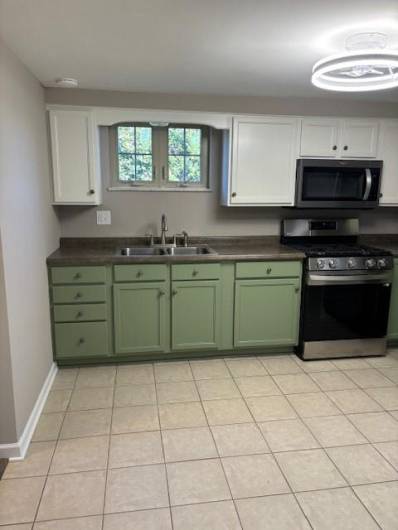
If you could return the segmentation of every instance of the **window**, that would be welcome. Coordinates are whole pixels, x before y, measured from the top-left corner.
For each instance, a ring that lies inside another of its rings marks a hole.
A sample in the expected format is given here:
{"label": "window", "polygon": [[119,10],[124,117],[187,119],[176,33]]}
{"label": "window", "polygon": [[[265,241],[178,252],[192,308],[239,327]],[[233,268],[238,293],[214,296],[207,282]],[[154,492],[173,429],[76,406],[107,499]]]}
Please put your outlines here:
{"label": "window", "polygon": [[150,127],[130,126],[117,126],[117,147],[118,169],[118,177],[121,182],[152,182],[153,178],[152,145],[152,132]]}
{"label": "window", "polygon": [[122,123],[111,127],[111,159],[113,179],[112,185],[120,189],[122,187],[166,188],[206,189],[208,185],[208,176],[209,128],[204,126],[171,124],[163,125],[152,125],[148,123]]}

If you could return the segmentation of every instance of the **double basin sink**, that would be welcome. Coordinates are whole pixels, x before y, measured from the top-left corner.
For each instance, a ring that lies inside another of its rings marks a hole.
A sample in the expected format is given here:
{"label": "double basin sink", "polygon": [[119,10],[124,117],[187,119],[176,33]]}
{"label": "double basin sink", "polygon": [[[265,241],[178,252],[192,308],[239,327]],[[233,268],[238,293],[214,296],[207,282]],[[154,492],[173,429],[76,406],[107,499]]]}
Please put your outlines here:
{"label": "double basin sink", "polygon": [[166,256],[192,256],[201,255],[216,254],[215,251],[206,245],[201,245],[199,246],[191,246],[185,247],[169,246],[127,247],[120,249],[120,253],[122,256],[135,257]]}

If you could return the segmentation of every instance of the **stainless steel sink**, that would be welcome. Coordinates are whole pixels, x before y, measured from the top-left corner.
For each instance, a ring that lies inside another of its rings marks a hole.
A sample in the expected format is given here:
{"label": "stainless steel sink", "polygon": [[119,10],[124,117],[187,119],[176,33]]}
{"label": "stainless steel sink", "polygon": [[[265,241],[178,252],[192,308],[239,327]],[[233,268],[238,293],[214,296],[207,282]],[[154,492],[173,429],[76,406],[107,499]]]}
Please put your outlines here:
{"label": "stainless steel sink", "polygon": [[132,257],[137,256],[188,256],[212,254],[216,254],[215,251],[206,245],[199,245],[201,246],[178,247],[169,246],[159,247],[127,247],[119,249],[122,256],[128,256]]}
{"label": "stainless steel sink", "polygon": [[165,248],[155,247],[125,247],[120,250],[121,256],[157,256],[166,255],[167,253]]}
{"label": "stainless steel sink", "polygon": [[167,248],[167,253],[172,256],[187,256],[198,255],[215,254],[215,251],[207,246],[203,245],[201,246],[178,247],[171,247]]}

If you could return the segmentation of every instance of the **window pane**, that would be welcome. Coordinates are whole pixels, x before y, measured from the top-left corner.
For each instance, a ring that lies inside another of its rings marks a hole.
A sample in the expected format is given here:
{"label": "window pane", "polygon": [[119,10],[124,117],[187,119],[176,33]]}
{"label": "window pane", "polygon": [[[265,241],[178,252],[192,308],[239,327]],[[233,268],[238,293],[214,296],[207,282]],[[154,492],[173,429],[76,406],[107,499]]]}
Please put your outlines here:
{"label": "window pane", "polygon": [[200,155],[201,149],[201,129],[186,129],[185,134],[186,135],[185,142],[185,150],[186,154],[191,155]]}
{"label": "window pane", "polygon": [[169,154],[184,154],[184,128],[168,128],[168,150]]}
{"label": "window pane", "polygon": [[134,127],[128,126],[117,126],[118,142],[118,151],[126,153],[134,153],[135,149],[134,140]]}
{"label": "window pane", "polygon": [[152,181],[152,155],[136,155],[136,176],[135,181]]}
{"label": "window pane", "polygon": [[169,181],[176,182],[184,182],[184,156],[169,156]]}
{"label": "window pane", "polygon": [[152,131],[150,127],[136,127],[136,153],[149,154],[152,152]]}
{"label": "window pane", "polygon": [[192,183],[200,183],[200,156],[192,156],[190,157],[186,157],[185,164],[185,181]]}
{"label": "window pane", "polygon": [[135,172],[134,155],[118,154],[119,168],[119,180],[124,181],[135,181]]}

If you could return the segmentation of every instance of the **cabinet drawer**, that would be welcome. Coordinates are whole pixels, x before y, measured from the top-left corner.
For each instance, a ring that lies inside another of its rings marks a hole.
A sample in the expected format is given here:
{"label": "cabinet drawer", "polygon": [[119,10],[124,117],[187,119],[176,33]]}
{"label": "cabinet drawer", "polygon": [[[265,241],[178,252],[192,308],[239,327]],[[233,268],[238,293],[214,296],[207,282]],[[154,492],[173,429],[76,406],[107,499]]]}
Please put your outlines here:
{"label": "cabinet drawer", "polygon": [[106,301],[106,285],[98,285],[88,286],[61,286],[53,287],[52,291],[53,297],[53,303],[57,304],[68,303],[102,302]]}
{"label": "cabinet drawer", "polygon": [[54,325],[56,357],[69,357],[74,356],[78,357],[97,356],[103,356],[109,354],[108,328],[106,322],[89,322],[85,323],[60,323]]}
{"label": "cabinet drawer", "polygon": [[82,267],[55,267],[51,268],[51,279],[53,284],[74,284],[97,283],[105,283],[106,279],[106,269],[102,266],[84,266]]}
{"label": "cabinet drawer", "polygon": [[160,264],[147,265],[147,264],[142,265],[136,264],[138,265],[114,265],[114,278],[115,282],[146,281],[164,281],[167,277],[167,266]]}
{"label": "cabinet drawer", "polygon": [[236,278],[264,278],[287,277],[299,277],[301,274],[301,262],[295,261],[265,261],[261,262],[241,262],[236,264]]}
{"label": "cabinet drawer", "polygon": [[58,305],[54,306],[54,322],[73,322],[96,321],[107,320],[107,306],[103,302],[98,304],[89,304],[67,305]]}
{"label": "cabinet drawer", "polygon": [[218,279],[220,276],[220,263],[205,264],[190,264],[172,265],[172,280],[189,280]]}

